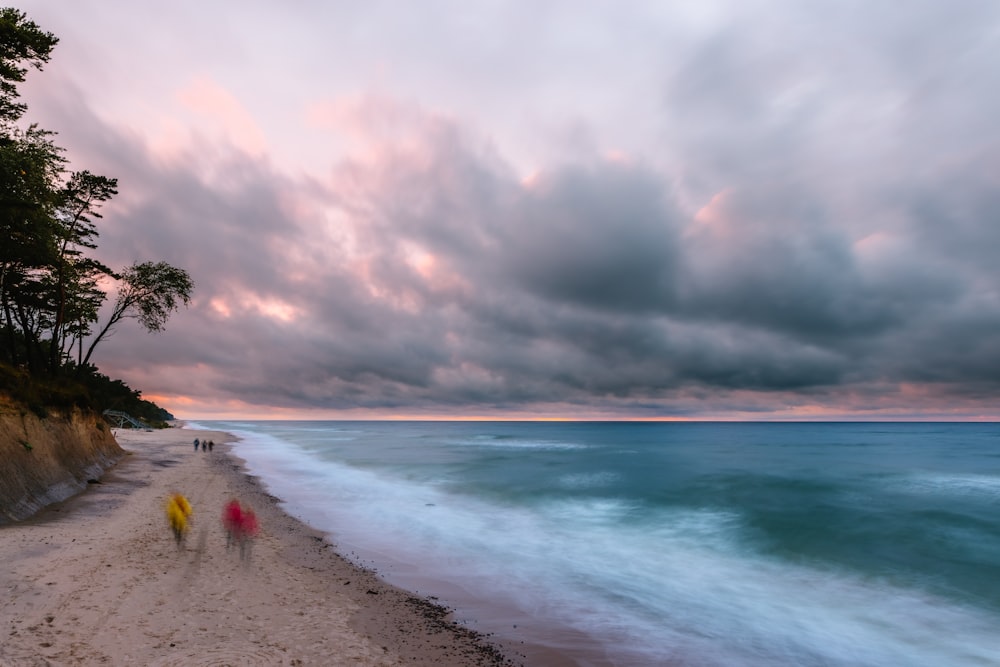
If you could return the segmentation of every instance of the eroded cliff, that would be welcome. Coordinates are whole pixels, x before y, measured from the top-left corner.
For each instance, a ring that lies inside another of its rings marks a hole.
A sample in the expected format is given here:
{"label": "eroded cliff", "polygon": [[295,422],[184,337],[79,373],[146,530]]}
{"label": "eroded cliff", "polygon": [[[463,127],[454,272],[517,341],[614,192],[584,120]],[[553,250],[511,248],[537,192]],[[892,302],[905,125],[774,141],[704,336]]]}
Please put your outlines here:
{"label": "eroded cliff", "polygon": [[89,480],[96,479],[125,455],[113,436],[110,428],[99,415],[76,410],[53,412],[42,418],[23,406],[0,396],[0,524],[24,519],[47,505],[66,499],[85,488]]}

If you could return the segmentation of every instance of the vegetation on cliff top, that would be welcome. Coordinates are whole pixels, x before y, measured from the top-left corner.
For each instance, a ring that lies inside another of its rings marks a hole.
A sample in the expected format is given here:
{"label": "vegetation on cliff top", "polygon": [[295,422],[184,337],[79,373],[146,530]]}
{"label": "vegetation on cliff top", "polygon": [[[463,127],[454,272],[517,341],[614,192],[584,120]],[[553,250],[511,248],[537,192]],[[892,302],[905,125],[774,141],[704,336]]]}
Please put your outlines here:
{"label": "vegetation on cliff top", "polygon": [[169,412],[150,401],[142,399],[140,391],[134,390],[120,380],[114,380],[92,368],[80,376],[65,376],[54,378],[32,376],[25,370],[0,362],[0,395],[6,396],[29,409],[41,418],[47,417],[52,410],[65,410],[75,408],[98,411],[109,410],[123,411],[154,427],[163,427],[175,417]]}
{"label": "vegetation on cliff top", "polygon": [[[64,150],[54,143],[55,133],[22,121],[27,108],[19,99],[18,87],[30,68],[41,69],[59,40],[12,7],[0,9],[0,241],[0,389],[31,406],[76,406],[97,409],[118,409],[161,422],[168,415],[122,383],[102,375],[90,362],[95,349],[123,319],[135,319],[151,333],[162,330],[171,313],[190,300],[193,283],[187,272],[163,262],[139,262],[115,271],[91,255],[97,244],[100,208],[117,193],[117,180],[85,171],[68,172]],[[111,307],[104,307],[110,293],[115,295]]]}

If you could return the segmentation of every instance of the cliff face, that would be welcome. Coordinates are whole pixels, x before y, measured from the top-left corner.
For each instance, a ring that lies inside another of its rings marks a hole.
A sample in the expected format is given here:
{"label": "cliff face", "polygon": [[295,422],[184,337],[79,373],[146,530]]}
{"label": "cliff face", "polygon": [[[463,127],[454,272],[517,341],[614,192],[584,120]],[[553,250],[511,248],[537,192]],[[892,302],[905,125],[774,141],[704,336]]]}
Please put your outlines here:
{"label": "cliff face", "polygon": [[0,524],[23,519],[49,504],[63,500],[84,489],[89,479],[95,479],[125,455],[113,436],[110,428],[99,415],[83,413],[77,410],[61,414],[53,412],[43,419],[27,409],[0,396]]}

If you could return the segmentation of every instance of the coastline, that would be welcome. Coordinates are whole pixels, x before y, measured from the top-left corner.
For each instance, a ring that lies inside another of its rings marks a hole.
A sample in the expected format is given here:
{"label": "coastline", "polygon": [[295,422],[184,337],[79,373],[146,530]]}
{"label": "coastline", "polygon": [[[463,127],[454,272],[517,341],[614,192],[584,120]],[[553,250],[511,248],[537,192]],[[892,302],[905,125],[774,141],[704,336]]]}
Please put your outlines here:
{"label": "coastline", "polygon": [[[383,581],[378,574],[341,557],[326,536],[284,512],[231,450],[231,434],[176,428],[153,432],[120,431],[116,437],[129,454],[86,491],[19,523],[0,527],[0,557],[7,565],[0,573],[0,638],[0,665],[90,664],[147,665],[227,664],[392,666],[397,665],[518,665],[524,657],[453,621],[447,609]],[[262,526],[248,562],[242,562],[236,549],[228,550],[220,516],[225,502],[234,497],[254,510]],[[183,549],[178,550],[167,526],[162,506],[172,490],[186,494],[195,512]],[[214,452],[193,452],[192,441],[195,437],[215,440]]]}

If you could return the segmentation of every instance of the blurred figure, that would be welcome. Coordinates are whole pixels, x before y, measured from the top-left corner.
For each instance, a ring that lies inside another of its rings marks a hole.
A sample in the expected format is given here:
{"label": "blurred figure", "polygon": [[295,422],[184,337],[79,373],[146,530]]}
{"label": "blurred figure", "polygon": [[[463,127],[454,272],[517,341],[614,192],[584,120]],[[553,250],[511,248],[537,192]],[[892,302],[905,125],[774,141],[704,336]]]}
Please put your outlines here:
{"label": "blurred figure", "polygon": [[200,442],[198,438],[195,438],[193,442],[194,446],[194,451],[196,452],[198,451],[200,446]]}
{"label": "blurred figure", "polygon": [[223,513],[223,522],[227,537],[227,550],[236,542],[239,546],[241,560],[248,561],[251,553],[251,540],[259,533],[259,525],[255,514],[252,509],[242,506],[236,499],[232,499],[225,507]]}
{"label": "blurred figure", "polygon": [[234,542],[238,540],[238,536],[242,521],[242,508],[236,499],[232,499],[224,508],[223,517],[223,523],[226,533],[226,546],[227,550],[231,547]]}
{"label": "blurred figure", "polygon": [[168,500],[166,504],[166,510],[167,518],[173,532],[178,548],[181,548],[186,533],[188,529],[189,519],[193,513],[192,507],[186,498],[179,493],[173,493]]}
{"label": "blurred figure", "polygon": [[240,531],[240,558],[244,561],[249,561],[251,552],[251,540],[257,536],[259,528],[256,516],[252,509],[247,508],[243,508],[242,513]]}

